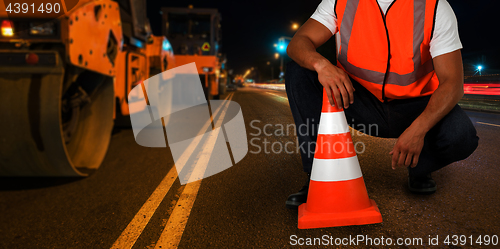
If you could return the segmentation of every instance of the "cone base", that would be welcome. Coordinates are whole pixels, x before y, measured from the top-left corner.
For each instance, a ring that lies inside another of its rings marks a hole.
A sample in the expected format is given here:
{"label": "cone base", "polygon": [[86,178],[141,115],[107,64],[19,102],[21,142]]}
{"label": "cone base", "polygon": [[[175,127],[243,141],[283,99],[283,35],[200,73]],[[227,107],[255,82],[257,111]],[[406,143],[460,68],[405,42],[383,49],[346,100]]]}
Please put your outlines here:
{"label": "cone base", "polygon": [[374,200],[370,199],[371,207],[361,210],[349,212],[339,213],[316,213],[308,212],[306,209],[307,202],[299,206],[298,217],[298,228],[303,229],[318,228],[331,227],[369,224],[380,223],[382,222],[382,217],[380,212]]}

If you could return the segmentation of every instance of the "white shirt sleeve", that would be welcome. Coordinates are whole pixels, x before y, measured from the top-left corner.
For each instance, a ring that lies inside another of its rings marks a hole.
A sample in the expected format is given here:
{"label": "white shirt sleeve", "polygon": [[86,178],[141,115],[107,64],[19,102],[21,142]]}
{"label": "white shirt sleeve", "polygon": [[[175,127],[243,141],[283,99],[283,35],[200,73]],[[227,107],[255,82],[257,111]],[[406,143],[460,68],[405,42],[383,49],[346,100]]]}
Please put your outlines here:
{"label": "white shirt sleeve", "polygon": [[335,4],[336,0],[322,0],[318,7],[311,17],[313,19],[321,23],[322,24],[331,31],[332,34],[335,34],[337,31],[337,19],[335,15]]}
{"label": "white shirt sleeve", "polygon": [[432,58],[434,58],[440,55],[452,52],[457,50],[462,49],[462,44],[459,37],[457,20],[452,8],[446,0],[439,0],[436,13],[436,17],[434,31],[432,38],[430,42],[430,51]]}

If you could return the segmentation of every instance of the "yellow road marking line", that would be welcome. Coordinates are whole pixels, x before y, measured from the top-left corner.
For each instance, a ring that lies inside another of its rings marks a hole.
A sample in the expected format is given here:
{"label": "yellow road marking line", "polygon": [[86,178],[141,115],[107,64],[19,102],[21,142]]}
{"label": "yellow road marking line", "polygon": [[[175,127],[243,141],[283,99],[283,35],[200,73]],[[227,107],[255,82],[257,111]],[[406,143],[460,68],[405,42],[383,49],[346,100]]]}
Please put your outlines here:
{"label": "yellow road marking line", "polygon": [[[192,208],[196,199],[197,194],[201,185],[202,180],[198,180],[198,181],[187,183],[174,208],[161,235],[155,246],[155,249],[177,248],[180,242]],[[199,155],[199,157],[195,163],[196,165],[192,168],[195,168],[194,172],[190,175],[190,180],[202,178],[208,164],[218,136],[221,131],[221,125],[229,105],[229,101],[223,105],[224,107],[216,124],[215,127],[219,127],[210,134],[206,142],[203,146],[203,150]],[[232,96],[228,99],[231,100]]]}
{"label": "yellow road marking line", "polygon": [[[174,165],[148,199],[112,246],[112,249],[132,248],[162,201],[168,192],[178,176],[176,166]],[[178,160],[178,165],[185,165],[191,154],[198,145],[203,136],[197,136],[190,144]],[[208,120],[204,125],[200,132],[206,131],[211,124],[211,120]],[[221,105],[215,112],[214,117],[222,109]],[[233,92],[226,97],[226,100],[232,98]]]}
{"label": "yellow road marking line", "polygon": [[500,127],[500,125],[488,123],[481,122],[477,122],[477,123],[487,125],[498,127]]}

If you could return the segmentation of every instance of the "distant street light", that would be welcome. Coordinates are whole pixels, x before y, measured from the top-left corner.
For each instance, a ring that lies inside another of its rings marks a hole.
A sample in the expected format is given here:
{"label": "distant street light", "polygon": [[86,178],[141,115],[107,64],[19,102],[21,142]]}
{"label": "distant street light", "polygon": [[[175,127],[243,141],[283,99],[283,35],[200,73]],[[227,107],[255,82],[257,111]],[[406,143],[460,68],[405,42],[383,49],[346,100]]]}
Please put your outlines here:
{"label": "distant street light", "polygon": [[483,67],[480,65],[478,67],[477,65],[477,70],[478,70],[480,75],[481,75],[481,71]]}
{"label": "distant street light", "polygon": [[[283,36],[279,38],[277,49],[279,53],[286,53],[286,51],[288,44],[285,40],[292,40],[292,38],[290,37]],[[284,56],[281,56],[280,74],[280,78],[281,77],[284,75],[283,68],[283,62]],[[276,57],[276,54],[275,55]]]}
{"label": "distant street light", "polygon": [[280,53],[285,53],[287,48],[288,44],[287,40],[292,40],[292,38],[291,37],[281,36],[278,41],[278,43],[274,44],[274,48],[275,46],[279,54]]}
{"label": "distant street light", "polygon": [[275,59],[278,59],[280,57],[279,53],[275,53]]}
{"label": "distant street light", "polygon": [[243,80],[244,79],[250,74],[252,70],[250,69],[249,68],[243,76]]}
{"label": "distant street light", "polygon": [[299,26],[299,24],[295,23],[293,23],[292,26],[292,30],[298,30]]}

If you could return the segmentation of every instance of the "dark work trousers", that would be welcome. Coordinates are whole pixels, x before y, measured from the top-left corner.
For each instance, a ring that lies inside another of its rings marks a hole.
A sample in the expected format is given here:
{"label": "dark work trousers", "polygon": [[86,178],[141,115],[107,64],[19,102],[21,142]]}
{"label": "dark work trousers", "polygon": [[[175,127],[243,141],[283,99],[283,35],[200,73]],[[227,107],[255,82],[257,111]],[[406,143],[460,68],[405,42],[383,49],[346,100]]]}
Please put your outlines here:
{"label": "dark work trousers", "polygon": [[[429,96],[400,100],[394,100],[384,103],[380,101],[364,87],[352,79],[354,89],[354,103],[344,110],[347,121],[352,128],[363,127],[366,134],[385,138],[398,138],[425,109],[430,98]],[[437,170],[449,164],[466,158],[474,152],[478,145],[478,139],[475,128],[467,115],[457,104],[449,113],[428,132],[424,140],[424,145],[417,166],[409,169],[411,176],[422,176]],[[287,64],[285,85],[291,110],[297,129],[296,129],[299,142],[304,171],[307,173],[311,172],[322,104],[323,87],[318,80],[318,76],[316,72],[303,68],[293,61]]]}

